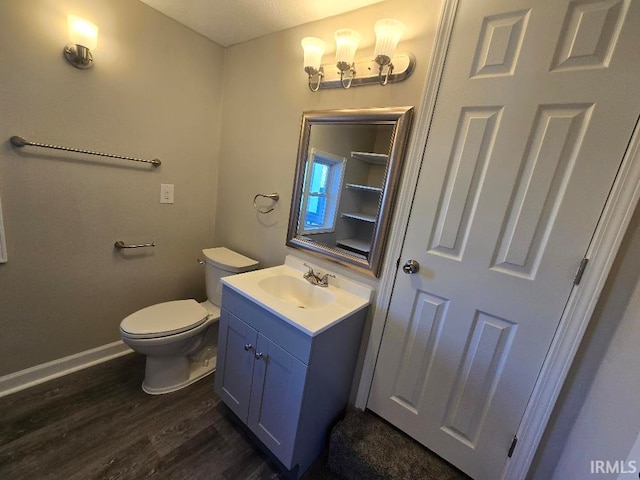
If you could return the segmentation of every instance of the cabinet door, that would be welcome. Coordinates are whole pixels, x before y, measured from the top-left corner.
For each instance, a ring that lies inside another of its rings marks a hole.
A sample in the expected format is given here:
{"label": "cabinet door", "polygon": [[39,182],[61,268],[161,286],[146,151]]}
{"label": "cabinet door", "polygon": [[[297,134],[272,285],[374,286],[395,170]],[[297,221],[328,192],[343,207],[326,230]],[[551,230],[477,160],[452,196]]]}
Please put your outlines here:
{"label": "cabinet door", "polygon": [[215,389],[222,399],[243,422],[247,422],[252,375],[254,363],[254,351],[257,340],[257,331],[224,309],[221,309],[218,343],[218,353]]}
{"label": "cabinet door", "polygon": [[258,333],[258,342],[255,354],[256,358],[251,395],[248,425],[256,435],[287,468],[292,468],[294,444],[303,397],[307,370],[307,366],[277,345],[262,335]]}

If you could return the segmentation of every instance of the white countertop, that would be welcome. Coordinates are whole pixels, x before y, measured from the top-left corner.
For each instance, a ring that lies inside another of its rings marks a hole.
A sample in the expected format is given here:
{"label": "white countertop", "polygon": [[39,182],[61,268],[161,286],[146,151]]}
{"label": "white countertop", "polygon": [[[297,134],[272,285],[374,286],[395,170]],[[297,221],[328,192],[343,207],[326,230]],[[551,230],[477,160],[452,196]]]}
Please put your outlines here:
{"label": "white countertop", "polygon": [[[260,281],[274,276],[289,276],[300,280],[307,270],[302,261],[288,254],[284,265],[244,273],[223,278],[222,283],[288,323],[311,336],[315,336],[354,313],[369,305],[372,292],[372,288],[338,275],[334,278],[329,278],[329,287],[321,287],[309,284],[314,289],[320,289],[334,296],[334,300],[329,304],[306,308],[302,308],[267,292],[260,285]],[[331,272],[310,264],[315,270],[323,275]]]}

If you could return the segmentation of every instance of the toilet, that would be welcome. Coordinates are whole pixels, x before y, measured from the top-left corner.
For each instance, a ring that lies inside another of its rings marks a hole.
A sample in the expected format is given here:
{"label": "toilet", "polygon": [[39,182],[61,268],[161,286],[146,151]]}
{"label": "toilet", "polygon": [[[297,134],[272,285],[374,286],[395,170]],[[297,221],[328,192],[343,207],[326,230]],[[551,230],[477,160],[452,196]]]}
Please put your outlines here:
{"label": "toilet", "polygon": [[223,277],[256,269],[258,262],[228,249],[223,246],[202,250],[204,256],[206,289],[208,300],[200,304],[192,299],[171,301],[157,304],[139,310],[123,319],[120,325],[121,340],[135,351],[146,356],[146,369],[142,388],[146,393],[154,395],[169,393],[185,387],[215,371],[217,348],[217,338],[222,286],[220,280]]}

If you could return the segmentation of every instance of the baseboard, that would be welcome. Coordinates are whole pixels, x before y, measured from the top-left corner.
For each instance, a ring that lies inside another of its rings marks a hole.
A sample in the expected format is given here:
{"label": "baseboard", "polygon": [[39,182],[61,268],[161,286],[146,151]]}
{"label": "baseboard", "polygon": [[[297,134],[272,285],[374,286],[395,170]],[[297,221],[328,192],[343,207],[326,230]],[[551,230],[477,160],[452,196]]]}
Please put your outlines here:
{"label": "baseboard", "polygon": [[121,341],[108,344],[42,364],[4,376],[0,378],[0,397],[2,397],[86,368],[134,352]]}

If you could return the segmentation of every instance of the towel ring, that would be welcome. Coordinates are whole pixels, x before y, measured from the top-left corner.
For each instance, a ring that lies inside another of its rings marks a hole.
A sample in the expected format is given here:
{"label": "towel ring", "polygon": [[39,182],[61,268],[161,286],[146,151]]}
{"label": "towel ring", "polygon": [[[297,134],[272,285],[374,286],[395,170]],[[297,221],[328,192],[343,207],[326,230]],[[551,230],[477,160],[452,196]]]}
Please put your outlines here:
{"label": "towel ring", "polygon": [[260,213],[265,214],[270,212],[274,210],[274,206],[265,210],[263,207],[262,209],[256,204],[256,200],[260,197],[266,198],[272,200],[274,204],[279,200],[279,194],[277,193],[273,193],[269,194],[256,194],[253,200],[253,206],[256,211]]}

